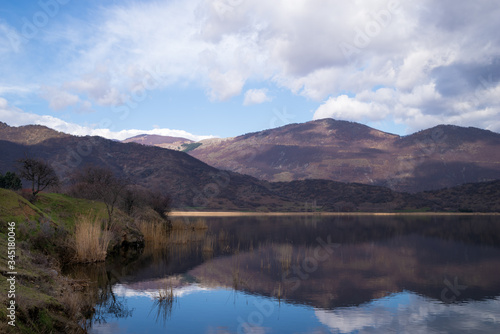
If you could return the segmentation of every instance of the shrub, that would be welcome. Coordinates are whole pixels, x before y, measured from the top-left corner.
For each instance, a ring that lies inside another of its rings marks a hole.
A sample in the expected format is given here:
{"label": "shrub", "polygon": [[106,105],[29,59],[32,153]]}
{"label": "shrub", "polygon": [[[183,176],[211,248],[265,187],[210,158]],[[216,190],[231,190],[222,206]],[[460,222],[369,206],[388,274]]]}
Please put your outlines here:
{"label": "shrub", "polygon": [[3,177],[0,173],[0,188],[2,188],[14,190],[19,190],[22,188],[22,184],[21,179],[15,174],[17,173],[7,172]]}

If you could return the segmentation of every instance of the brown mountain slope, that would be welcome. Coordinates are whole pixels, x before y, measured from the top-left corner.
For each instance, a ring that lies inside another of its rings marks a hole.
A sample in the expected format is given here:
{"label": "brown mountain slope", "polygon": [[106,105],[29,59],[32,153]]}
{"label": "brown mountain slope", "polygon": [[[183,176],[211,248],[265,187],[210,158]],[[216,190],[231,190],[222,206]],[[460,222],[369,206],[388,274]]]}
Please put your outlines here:
{"label": "brown mountain slope", "polygon": [[440,126],[403,137],[379,131],[357,123],[324,119],[300,124],[292,124],[278,128],[220,140],[202,141],[202,145],[190,152],[191,155],[215,167],[246,174],[268,181],[287,181],[309,179],[324,179],[342,182],[355,182],[367,184],[387,186],[394,190],[414,192],[449,187],[465,183],[500,179],[500,134],[484,130],[451,126]]}
{"label": "brown mountain slope", "polygon": [[53,130],[44,126],[36,125],[30,125],[18,127],[12,127],[0,121],[0,140],[4,140],[21,144],[31,145],[40,143],[48,139],[53,138],[65,138],[70,135],[64,133]]}
{"label": "brown mountain slope", "polygon": [[[150,189],[159,190],[171,196],[175,208],[192,208],[210,210],[292,211],[351,211],[446,210],[499,211],[500,206],[493,203],[500,197],[498,182],[473,185],[474,189],[457,190],[453,189],[446,190],[442,193],[420,193],[414,195],[396,192],[384,187],[352,183],[348,184],[325,180],[309,180],[273,183],[262,181],[250,176],[218,170],[184,153],[152,146],[146,146],[133,143],[122,143],[98,137],[79,137],[68,135],[59,135],[54,131],[37,127],[38,133],[43,133],[41,137],[32,136],[33,146],[0,139],[0,173],[15,169],[16,160],[27,155],[45,159],[53,166],[64,184],[68,184],[70,175],[76,170],[88,164],[108,167],[118,176],[133,184],[138,184]],[[0,131],[0,138],[5,138],[14,131],[20,138],[29,136],[34,127],[28,126],[13,129],[5,125]],[[455,207],[449,203],[464,203]]]}
{"label": "brown mountain slope", "polygon": [[[169,194],[172,198],[174,207],[180,208],[193,207],[203,209],[269,211],[298,211],[311,210],[309,200],[318,197],[322,203],[323,210],[337,210],[337,196],[330,196],[328,192],[345,194],[340,198],[346,204],[344,209],[350,211],[367,209],[366,201],[377,200],[377,211],[389,211],[395,209],[417,209],[411,201],[400,200],[403,195],[392,196],[385,193],[393,193],[389,189],[364,185],[345,185],[335,182],[319,181],[313,182],[303,181],[301,196],[297,196],[285,186],[279,186],[238,173],[221,171],[202,162],[184,153],[152,146],[146,146],[133,143],[122,143],[98,137],[79,137],[67,135],[63,137],[55,136],[33,145],[25,145],[0,139],[0,152],[2,156],[0,163],[0,172],[15,169],[16,160],[26,155],[42,158],[50,162],[62,180],[62,184],[68,184],[70,175],[77,169],[89,164],[109,167],[117,176],[150,189],[157,189]],[[19,133],[31,131],[32,127],[27,126],[14,129]],[[318,184],[326,182],[321,193],[318,192]],[[358,200],[368,193],[365,201]],[[7,128],[5,132],[9,133],[15,130]],[[0,129],[0,138],[4,137]],[[376,199],[379,192],[381,197]]]}
{"label": "brown mountain slope", "polygon": [[35,145],[24,145],[0,139],[0,173],[16,169],[16,160],[27,155],[44,159],[53,166],[64,185],[68,184],[70,175],[77,169],[89,164],[108,167],[119,177],[125,179],[130,183],[161,191],[172,197],[174,207],[190,207],[233,210],[238,209],[254,210],[260,207],[266,208],[271,207],[281,210],[288,210],[299,205],[268,190],[262,182],[252,177],[231,172],[220,171],[184,153],[152,146],[145,146],[134,143],[121,143],[99,137],[82,137],[69,136],[62,138],[51,138]]}
{"label": "brown mountain slope", "polygon": [[145,145],[154,146],[176,150],[180,150],[184,149],[183,144],[189,144],[194,142],[192,140],[180,137],[176,137],[157,135],[151,135],[143,134],[137,136],[131,137],[124,140],[121,142],[126,143],[133,142]]}

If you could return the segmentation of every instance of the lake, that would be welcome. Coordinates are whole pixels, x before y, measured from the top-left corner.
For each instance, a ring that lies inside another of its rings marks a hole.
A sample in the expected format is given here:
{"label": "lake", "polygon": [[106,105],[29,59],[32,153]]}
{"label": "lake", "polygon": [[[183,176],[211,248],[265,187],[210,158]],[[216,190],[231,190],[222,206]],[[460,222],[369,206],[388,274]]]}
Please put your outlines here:
{"label": "lake", "polygon": [[69,273],[80,278],[90,278],[94,310],[85,324],[91,333],[397,333],[498,333],[500,326],[500,223],[497,216],[310,216],[276,217],[252,217],[206,218],[208,229],[192,231],[172,231],[165,245],[147,246],[142,253],[126,253],[109,260],[104,264],[71,268]]}

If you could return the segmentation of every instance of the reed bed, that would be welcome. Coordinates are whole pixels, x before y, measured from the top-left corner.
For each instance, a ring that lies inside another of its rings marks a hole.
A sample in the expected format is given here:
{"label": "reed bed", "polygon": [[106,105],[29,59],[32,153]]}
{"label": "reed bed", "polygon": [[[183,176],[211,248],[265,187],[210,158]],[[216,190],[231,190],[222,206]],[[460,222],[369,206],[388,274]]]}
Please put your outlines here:
{"label": "reed bed", "polygon": [[200,218],[197,219],[193,221],[187,218],[183,219],[176,219],[172,221],[172,229],[175,230],[187,230],[185,229],[194,230],[204,230],[208,229],[208,226],[206,222],[206,219]]}
{"label": "reed bed", "polygon": [[163,248],[167,246],[169,239],[169,234],[167,228],[164,223],[158,222],[154,222],[140,221],[137,225],[139,229],[144,236],[144,240],[148,246],[152,246],[154,248]]}
{"label": "reed bed", "polygon": [[176,231],[177,230],[183,230],[187,229],[187,225],[185,221],[181,219],[176,219],[172,220],[172,230]]}
{"label": "reed bed", "polygon": [[75,262],[82,263],[91,263],[104,261],[107,255],[107,249],[113,235],[108,230],[108,226],[107,222],[102,225],[99,218],[91,213],[84,215],[79,216],[76,222],[75,241],[75,249],[76,253],[75,258]]}
{"label": "reed bed", "polygon": [[202,250],[205,253],[212,253],[214,252],[215,240],[215,236],[211,235],[207,235],[204,241],[203,247]]}
{"label": "reed bed", "polygon": [[228,234],[225,230],[221,229],[218,234],[218,240],[221,241],[226,241],[228,238]]}
{"label": "reed bed", "polygon": [[274,245],[274,250],[277,256],[278,261],[281,263],[281,267],[283,271],[288,271],[290,267],[292,261],[293,249],[292,245],[286,244],[282,244],[278,245]]}
{"label": "reed bed", "polygon": [[206,220],[202,218],[199,218],[191,224],[192,228],[195,230],[203,230],[208,229],[208,226]]}

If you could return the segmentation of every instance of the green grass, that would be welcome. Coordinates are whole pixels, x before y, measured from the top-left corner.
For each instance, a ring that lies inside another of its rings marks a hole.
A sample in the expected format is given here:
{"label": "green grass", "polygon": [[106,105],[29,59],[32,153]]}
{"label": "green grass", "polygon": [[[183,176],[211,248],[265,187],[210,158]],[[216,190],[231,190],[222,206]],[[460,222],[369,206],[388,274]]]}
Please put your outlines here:
{"label": "green grass", "polygon": [[32,204],[14,191],[0,188],[0,221],[5,221],[3,222],[12,221],[19,223],[28,220],[38,220],[45,216],[42,210]]}
{"label": "green grass", "polygon": [[[66,243],[74,236],[76,220],[82,215],[87,215],[91,212],[101,219],[107,220],[107,215],[104,203],[100,202],[74,198],[62,194],[48,193],[42,193],[38,195],[36,201],[32,204],[16,192],[0,188],[0,250],[0,268],[1,272],[7,272],[7,222],[16,221],[16,269],[17,273],[16,300],[18,308],[18,316],[15,329],[0,325],[0,332],[31,333],[40,333],[63,332],[62,328],[76,329],[77,324],[73,317],[65,311],[68,307],[66,302],[61,297],[63,293],[75,298],[67,279],[58,274],[54,276],[60,254],[67,253]],[[3,309],[7,302],[6,295],[0,301],[0,316],[5,320],[5,313]],[[0,282],[0,291],[7,291],[7,281],[3,278]],[[117,216],[120,220],[123,213],[117,211]],[[57,259],[53,263],[51,259]]]}
{"label": "green grass", "polygon": [[100,218],[106,219],[107,216],[105,204],[101,202],[75,198],[63,194],[51,193],[41,193],[34,204],[47,215],[52,221],[56,221],[64,224],[66,228],[73,229],[73,228],[78,217],[83,214],[87,214],[92,211]]}
{"label": "green grass", "polygon": [[[49,333],[53,331],[54,323],[60,316],[61,310],[63,306],[56,298],[60,292],[62,278],[58,277],[56,282],[47,269],[39,265],[34,265],[34,256],[33,252],[24,250],[18,242],[16,249],[16,317],[16,328],[9,327],[0,327],[0,332],[11,333]],[[7,273],[7,261],[6,250],[0,253],[0,270]],[[4,233],[0,233],[0,249],[7,250],[7,237]],[[2,298],[0,315],[4,320],[6,315],[4,310],[7,300],[6,295]],[[0,279],[0,290],[4,292],[9,288],[6,279]]]}

